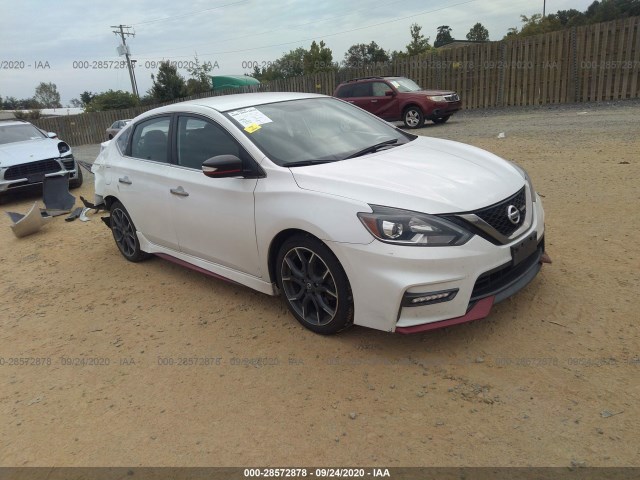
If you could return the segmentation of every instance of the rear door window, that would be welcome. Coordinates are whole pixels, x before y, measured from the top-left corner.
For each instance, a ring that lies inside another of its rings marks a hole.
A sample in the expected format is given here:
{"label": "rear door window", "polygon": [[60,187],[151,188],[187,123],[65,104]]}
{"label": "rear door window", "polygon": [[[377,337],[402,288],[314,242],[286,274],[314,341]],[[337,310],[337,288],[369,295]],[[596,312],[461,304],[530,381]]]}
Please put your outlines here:
{"label": "rear door window", "polygon": [[168,152],[169,138],[170,116],[154,118],[143,122],[135,126],[131,146],[131,156],[137,158],[161,162],[168,163]]}

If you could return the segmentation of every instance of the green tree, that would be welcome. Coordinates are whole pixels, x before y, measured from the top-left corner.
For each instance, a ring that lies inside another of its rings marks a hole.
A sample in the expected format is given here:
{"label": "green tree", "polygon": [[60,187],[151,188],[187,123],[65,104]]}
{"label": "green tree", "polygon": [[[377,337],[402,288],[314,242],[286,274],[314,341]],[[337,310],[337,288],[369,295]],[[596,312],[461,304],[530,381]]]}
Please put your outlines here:
{"label": "green tree", "polygon": [[213,67],[211,63],[203,63],[201,64],[196,54],[194,61],[195,66],[187,69],[191,77],[187,80],[186,87],[188,95],[206,92],[212,90],[212,84],[210,74]]}
{"label": "green tree", "polygon": [[80,94],[79,98],[73,98],[70,102],[71,106],[78,108],[84,108],[91,103],[91,102],[96,95],[95,93],[89,91],[85,91]]}
{"label": "green tree", "polygon": [[8,110],[33,110],[42,108],[42,105],[32,97],[23,99],[18,99],[15,97],[10,96],[5,98],[1,108]]}
{"label": "green tree", "polygon": [[32,97],[28,98],[19,99],[13,96],[7,96],[0,104],[0,109],[11,110],[17,110],[38,109],[43,107]]}
{"label": "green tree", "polygon": [[313,41],[308,51],[303,47],[299,47],[284,54],[278,59],[272,62],[265,68],[261,68],[257,65],[253,65],[253,70],[251,76],[263,82],[300,76],[307,74],[312,74],[321,71],[327,71],[334,68],[333,62],[332,52],[322,40],[320,43]]}
{"label": "green tree", "polygon": [[354,67],[373,63],[388,62],[390,59],[389,54],[382,48],[376,44],[373,40],[369,45],[363,43],[351,45],[344,56],[343,64],[347,67]]}
{"label": "green tree", "polygon": [[489,33],[487,29],[480,23],[476,23],[470,30],[466,36],[467,40],[472,41],[489,41]]}
{"label": "green tree", "polygon": [[437,48],[441,46],[451,42],[454,40],[451,34],[452,28],[445,25],[438,26],[436,39],[434,43],[434,47]]}
{"label": "green tree", "polygon": [[410,27],[411,42],[406,46],[408,56],[412,56],[417,55],[424,53],[432,48],[429,42],[429,37],[425,37],[421,33],[422,27],[417,24],[412,24]]}
{"label": "green tree", "polygon": [[50,82],[49,83],[41,82],[36,88],[34,98],[43,108],[61,108],[62,106],[60,102],[60,95],[55,84]]}
{"label": "green tree", "polygon": [[523,37],[536,35],[556,31],[562,29],[562,26],[558,18],[554,15],[550,15],[543,18],[541,14],[535,14],[529,17],[525,15],[521,15],[521,20],[523,24],[519,31],[517,28],[511,28],[507,34],[506,38],[513,36]]}
{"label": "green tree", "polygon": [[84,91],[80,96],[81,101],[85,106],[89,104],[93,99],[96,95],[95,93],[88,91]]}
{"label": "green tree", "polygon": [[186,96],[187,92],[186,84],[184,78],[179,74],[175,65],[172,65],[168,60],[161,63],[157,75],[151,74],[151,78],[153,83],[149,93],[158,102],[165,102]]}
{"label": "green tree", "polygon": [[604,0],[602,1],[595,1],[586,9],[585,16],[587,17],[588,23],[595,23],[609,21],[634,16],[640,16],[640,0]]}
{"label": "green tree", "polygon": [[90,103],[85,105],[85,110],[88,112],[93,112],[125,109],[134,107],[139,104],[139,100],[134,94],[120,90],[107,90],[109,91],[94,95]]}
{"label": "green tree", "polygon": [[305,75],[312,74],[322,71],[328,71],[333,69],[332,59],[332,53],[331,49],[327,48],[323,40],[319,44],[313,41],[309,50],[304,53],[303,58],[303,71]]}
{"label": "green tree", "polygon": [[583,25],[586,24],[587,19],[584,13],[574,9],[568,10],[560,10],[553,14],[564,28]]}
{"label": "green tree", "polygon": [[410,56],[406,53],[408,52],[395,50],[390,53],[390,62],[395,62],[400,61],[409,57]]}
{"label": "green tree", "polygon": [[257,65],[254,65],[254,69],[251,76],[261,81],[269,81],[304,75],[304,56],[307,51],[303,47],[299,47],[284,54],[278,59],[271,63],[265,68],[260,69]]}

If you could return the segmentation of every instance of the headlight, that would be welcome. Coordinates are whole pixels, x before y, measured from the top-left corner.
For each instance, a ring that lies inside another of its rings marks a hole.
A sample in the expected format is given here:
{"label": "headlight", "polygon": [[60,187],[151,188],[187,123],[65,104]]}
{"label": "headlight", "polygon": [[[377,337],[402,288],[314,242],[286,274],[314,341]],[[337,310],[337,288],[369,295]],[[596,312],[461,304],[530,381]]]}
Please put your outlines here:
{"label": "headlight", "polygon": [[515,163],[513,162],[508,162],[510,163],[519,171],[527,183],[529,187],[531,194],[532,201],[535,202],[536,200],[536,193],[531,179],[526,171],[521,167]]}
{"label": "headlight", "polygon": [[428,96],[428,98],[436,102],[445,102],[446,100],[444,95],[439,95],[437,96]]}
{"label": "headlight", "polygon": [[69,153],[71,149],[68,144],[67,144],[64,142],[59,142],[57,146],[60,154],[62,156]]}
{"label": "headlight", "polygon": [[456,246],[464,244],[471,238],[473,234],[452,223],[433,215],[386,207],[371,205],[374,213],[358,213],[358,217],[370,233],[379,240],[388,243],[412,246]]}

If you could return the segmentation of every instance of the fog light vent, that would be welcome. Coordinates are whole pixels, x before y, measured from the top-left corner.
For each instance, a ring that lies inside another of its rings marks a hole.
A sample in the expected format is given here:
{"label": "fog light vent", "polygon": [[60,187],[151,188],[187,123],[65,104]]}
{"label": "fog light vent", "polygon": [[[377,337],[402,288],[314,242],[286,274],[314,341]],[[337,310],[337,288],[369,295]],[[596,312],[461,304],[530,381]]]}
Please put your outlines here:
{"label": "fog light vent", "polygon": [[458,289],[452,289],[450,290],[433,292],[417,293],[405,293],[402,303],[402,306],[409,307],[429,305],[453,300],[459,291]]}

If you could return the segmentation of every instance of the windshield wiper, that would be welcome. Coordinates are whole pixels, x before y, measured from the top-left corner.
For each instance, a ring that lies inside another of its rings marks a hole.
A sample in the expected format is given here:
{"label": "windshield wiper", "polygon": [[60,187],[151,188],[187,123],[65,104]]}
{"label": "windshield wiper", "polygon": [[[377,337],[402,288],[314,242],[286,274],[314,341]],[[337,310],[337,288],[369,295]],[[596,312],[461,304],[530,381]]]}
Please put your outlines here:
{"label": "windshield wiper", "polygon": [[298,167],[314,165],[334,162],[338,160],[334,159],[329,159],[331,160],[324,159],[326,160],[306,160],[286,163],[282,166],[289,168],[290,167]]}
{"label": "windshield wiper", "polygon": [[347,159],[354,158],[370,153],[374,153],[379,149],[386,146],[390,146],[396,144],[398,141],[398,139],[392,139],[367,147],[352,154],[344,158]]}

